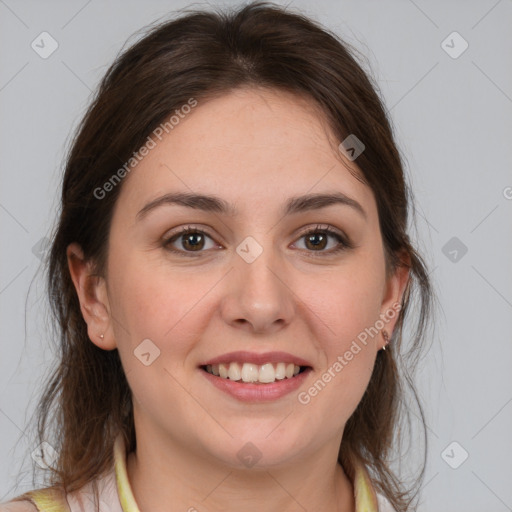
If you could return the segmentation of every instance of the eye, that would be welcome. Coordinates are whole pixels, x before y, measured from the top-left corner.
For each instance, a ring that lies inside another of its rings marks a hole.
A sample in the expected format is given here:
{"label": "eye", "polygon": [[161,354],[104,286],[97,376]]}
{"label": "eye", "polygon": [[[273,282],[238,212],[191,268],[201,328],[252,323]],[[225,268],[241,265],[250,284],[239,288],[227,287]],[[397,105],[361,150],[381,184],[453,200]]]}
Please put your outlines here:
{"label": "eye", "polygon": [[[164,240],[163,246],[169,251],[182,254],[187,253],[201,252],[205,247],[205,238],[213,239],[205,232],[193,227],[187,226],[186,228],[182,228],[179,232]],[[181,245],[182,249],[177,249],[173,247],[176,242]]]}
{"label": "eye", "polygon": [[[305,250],[315,256],[328,256],[354,247],[347,237],[327,226],[323,227],[319,225],[305,232],[301,235],[299,239],[305,239]],[[193,252],[200,254],[205,249],[220,247],[214,243],[210,247],[206,247],[206,238],[213,242],[212,237],[204,231],[190,226],[183,228],[163,241],[163,247],[167,250],[180,255],[194,256]],[[328,244],[329,238],[334,239],[338,242],[329,250],[324,250]],[[182,246],[177,248],[176,244]]]}
{"label": "eye", "polygon": [[[330,255],[353,247],[353,246],[347,237],[329,227],[329,226],[324,227],[317,225],[314,229],[310,229],[301,235],[300,239],[305,239],[305,244],[307,252],[322,253],[319,255]],[[338,242],[334,244],[334,249],[326,251],[324,250],[328,244],[328,238],[333,238]]]}

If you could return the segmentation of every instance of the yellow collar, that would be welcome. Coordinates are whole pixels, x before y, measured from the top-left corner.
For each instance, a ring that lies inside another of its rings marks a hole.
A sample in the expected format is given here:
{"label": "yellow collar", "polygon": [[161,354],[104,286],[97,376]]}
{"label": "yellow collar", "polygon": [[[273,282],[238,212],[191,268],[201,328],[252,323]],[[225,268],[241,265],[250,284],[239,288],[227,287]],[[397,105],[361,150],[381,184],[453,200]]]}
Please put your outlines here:
{"label": "yellow collar", "polygon": [[[140,512],[134,497],[132,491],[128,478],[126,467],[126,447],[121,433],[115,440],[114,449],[114,454],[115,470],[118,494],[122,508],[124,512]],[[359,464],[355,468],[355,474],[353,483],[355,495],[355,508],[356,512],[378,512],[378,504],[376,494],[368,474],[364,466]]]}

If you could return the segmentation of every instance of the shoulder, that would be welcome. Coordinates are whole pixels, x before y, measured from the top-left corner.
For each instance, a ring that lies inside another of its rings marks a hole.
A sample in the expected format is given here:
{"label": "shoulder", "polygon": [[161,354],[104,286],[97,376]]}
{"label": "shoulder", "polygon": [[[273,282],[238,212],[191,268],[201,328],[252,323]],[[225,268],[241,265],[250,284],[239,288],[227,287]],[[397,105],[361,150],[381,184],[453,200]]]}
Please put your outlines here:
{"label": "shoulder", "polygon": [[37,512],[38,509],[31,502],[27,500],[21,501],[12,501],[0,504],[0,512]]}
{"label": "shoulder", "polygon": [[14,498],[8,502],[0,504],[0,512],[70,512],[66,499],[61,490],[54,487],[46,487],[48,488],[34,489]]}
{"label": "shoulder", "polygon": [[381,494],[377,493],[378,511],[381,512],[396,512],[396,511],[386,497]]}

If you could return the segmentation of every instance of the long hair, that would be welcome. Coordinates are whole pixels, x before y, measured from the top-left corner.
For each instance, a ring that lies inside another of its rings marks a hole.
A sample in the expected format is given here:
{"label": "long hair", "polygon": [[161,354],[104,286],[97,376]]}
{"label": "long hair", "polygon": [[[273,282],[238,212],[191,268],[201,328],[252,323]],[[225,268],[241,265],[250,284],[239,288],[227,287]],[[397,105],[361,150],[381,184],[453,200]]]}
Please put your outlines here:
{"label": "long hair", "polygon": [[[371,188],[376,200],[388,271],[403,265],[409,266],[410,277],[388,351],[379,351],[367,391],[346,424],[338,459],[350,474],[353,461],[360,461],[368,468],[376,486],[400,512],[410,511],[424,470],[424,459],[420,475],[407,489],[391,465],[399,445],[398,433],[407,425],[408,411],[403,399],[408,388],[417,400],[412,381],[413,370],[424,347],[434,298],[426,267],[406,231],[413,198],[405,178],[403,163],[377,85],[356,60],[356,50],[310,18],[267,2],[256,2],[231,11],[186,11],[173,19],[155,25],[137,42],[121,52],[104,76],[73,140],[67,158],[63,177],[60,216],[52,238],[47,275],[48,295],[58,329],[58,364],[46,382],[36,412],[39,442],[51,440],[59,456],[50,470],[50,485],[71,493],[112,468],[113,443],[117,434],[123,433],[129,451],[135,450],[135,435],[131,394],[117,350],[104,351],[90,341],[67,264],[66,247],[76,241],[101,276],[105,265],[112,212],[122,187],[122,181],[100,200],[95,192],[143,145],[152,131],[192,97],[199,102],[220,96],[242,86],[258,86],[295,93],[314,102],[339,142],[354,133],[366,146],[357,159],[360,180]],[[404,328],[413,302],[417,302],[416,321],[405,337]],[[420,424],[425,432],[422,409],[418,401]]]}

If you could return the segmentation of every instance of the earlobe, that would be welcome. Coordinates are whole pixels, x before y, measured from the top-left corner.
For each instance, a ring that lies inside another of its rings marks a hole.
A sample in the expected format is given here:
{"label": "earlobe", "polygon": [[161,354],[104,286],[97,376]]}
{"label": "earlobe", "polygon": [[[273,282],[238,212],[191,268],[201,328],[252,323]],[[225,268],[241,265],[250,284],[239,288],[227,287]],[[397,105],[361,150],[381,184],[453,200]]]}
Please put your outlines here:
{"label": "earlobe", "polygon": [[385,326],[382,330],[382,334],[378,349],[384,349],[388,345],[393,333],[400,311],[402,303],[402,299],[407,288],[410,277],[410,256],[406,253],[400,255],[401,264],[397,266],[393,273],[387,280],[382,305],[381,318],[385,319]]}
{"label": "earlobe", "polygon": [[88,334],[91,341],[99,347],[105,350],[111,350],[117,348],[111,327],[111,322],[105,281],[102,277],[95,275],[92,261],[86,261],[81,247],[75,243],[71,243],[67,249],[67,258],[70,275],[74,285],[80,304],[81,311],[88,328]]}

